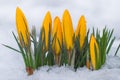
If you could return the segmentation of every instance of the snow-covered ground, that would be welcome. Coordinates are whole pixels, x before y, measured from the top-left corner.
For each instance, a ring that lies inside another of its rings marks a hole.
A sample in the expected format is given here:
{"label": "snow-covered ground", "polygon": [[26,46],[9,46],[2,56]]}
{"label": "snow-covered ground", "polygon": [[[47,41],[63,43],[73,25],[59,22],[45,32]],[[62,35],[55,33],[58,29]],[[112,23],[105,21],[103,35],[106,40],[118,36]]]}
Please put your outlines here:
{"label": "snow-covered ground", "polygon": [[31,76],[27,76],[27,74],[26,74],[24,65],[21,55],[14,53],[16,52],[8,51],[7,49],[5,50],[9,52],[9,53],[4,54],[0,55],[0,80],[82,80],[80,79],[85,80],[120,80],[120,57],[114,56],[107,56],[107,59],[105,64],[102,68],[102,69],[95,71],[88,70],[86,67],[80,68],[79,68],[76,73],[72,68],[63,66],[61,67],[54,66],[52,67],[45,66],[38,69],[40,70],[33,72],[35,73]]}
{"label": "snow-covered ground", "polygon": [[71,0],[40,0],[36,1],[32,0],[9,0],[11,1],[5,0],[0,0],[0,75],[0,80],[120,80],[120,51],[118,52],[118,56],[114,56],[115,50],[119,43],[120,45],[120,40],[116,40],[111,50],[109,55],[107,57],[106,64],[100,70],[96,71],[91,71],[86,68],[87,67],[80,68],[75,72],[69,67],[67,67],[63,66],[59,68],[55,66],[54,67],[50,67],[46,66],[42,67],[31,76],[27,76],[26,71],[25,73],[25,68],[22,57],[20,54],[8,49],[5,47],[1,45],[2,43],[7,44],[17,48],[16,46],[17,44],[15,43],[11,32],[14,31],[16,34],[15,27],[15,10],[18,5],[23,11],[24,12],[29,23],[30,29],[32,25],[35,25],[38,31],[41,25],[43,18],[47,10],[51,11],[52,16],[53,18],[57,15],[61,17],[63,13],[64,9],[69,9],[70,12],[72,17],[73,21],[74,28],[76,28],[77,23],[80,16],[80,15],[84,14],[86,18],[88,27],[91,29],[92,26],[99,27],[101,30],[106,24],[108,28],[113,28],[115,29],[115,33],[114,35],[118,38],[120,38],[119,32],[120,30],[120,15],[119,17],[120,11],[119,9],[120,5],[120,0]]}
{"label": "snow-covered ground", "polygon": [[[63,66],[61,67],[60,68],[55,66],[51,67],[45,66],[38,69],[40,70],[33,72],[35,73],[31,76],[27,76],[27,73],[25,72],[25,68],[22,57],[20,54],[13,51],[1,45],[0,46],[0,80],[82,80],[80,79],[85,80],[120,80],[120,49],[117,56],[114,56],[114,55],[116,48],[120,42],[119,40],[116,40],[111,50],[109,56],[108,54],[107,59],[105,65],[100,70],[96,71],[92,71],[87,69],[86,67],[80,68],[79,68],[76,73],[72,68]],[[0,43],[4,43],[12,46],[17,48],[16,45],[18,44],[14,43],[14,41],[13,37],[10,31],[9,34],[2,34],[2,36],[0,36],[0,39],[4,39]]]}

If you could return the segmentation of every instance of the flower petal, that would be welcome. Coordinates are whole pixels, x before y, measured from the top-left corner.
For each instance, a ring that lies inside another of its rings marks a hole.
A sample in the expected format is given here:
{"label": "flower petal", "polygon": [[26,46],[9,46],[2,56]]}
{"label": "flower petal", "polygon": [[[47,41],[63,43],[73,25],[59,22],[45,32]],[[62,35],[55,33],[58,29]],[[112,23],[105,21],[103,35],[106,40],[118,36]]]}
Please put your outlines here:
{"label": "flower petal", "polygon": [[68,50],[71,50],[73,47],[73,41],[74,31],[72,22],[71,17],[68,10],[65,10],[63,16],[62,20],[63,34],[65,44]]}
{"label": "flower petal", "polygon": [[46,50],[48,50],[48,43],[49,31],[50,29],[50,33],[51,35],[52,27],[52,20],[50,12],[48,11],[46,15],[45,16],[44,20],[43,21],[42,28],[44,28],[45,32],[45,37],[46,41],[45,39],[46,46]]}
{"label": "flower petal", "polygon": [[[23,36],[23,39],[24,39],[25,45],[29,45],[30,44],[30,32],[29,32],[29,28],[28,27],[27,21],[22,11],[21,10],[18,6],[16,10],[16,28],[17,28],[18,35],[22,46],[23,45],[23,41],[21,41],[22,40],[22,36]],[[23,35],[21,36],[21,35]]]}
{"label": "flower petal", "polygon": [[[62,44],[62,30],[61,23],[59,17],[55,17],[54,21],[54,25],[52,35],[54,37],[53,46],[52,45],[54,52],[55,50],[56,55],[59,55],[60,51],[60,47]],[[60,45],[59,43],[60,41]],[[59,40],[59,41],[58,42],[58,40]]]}
{"label": "flower petal", "polygon": [[[99,56],[99,48],[98,48],[98,44],[97,43],[95,37],[93,35],[91,36],[91,40],[90,40],[90,56],[91,56],[91,62],[92,62],[93,69],[97,69],[97,66],[98,66],[97,64],[99,64],[100,56]],[[95,52],[95,47],[96,47],[96,52]],[[97,53],[96,53],[97,52]]]}
{"label": "flower petal", "polygon": [[76,36],[80,35],[80,48],[82,48],[83,47],[86,36],[86,31],[87,31],[86,27],[86,23],[85,18],[84,16],[81,16],[79,20],[76,32]]}

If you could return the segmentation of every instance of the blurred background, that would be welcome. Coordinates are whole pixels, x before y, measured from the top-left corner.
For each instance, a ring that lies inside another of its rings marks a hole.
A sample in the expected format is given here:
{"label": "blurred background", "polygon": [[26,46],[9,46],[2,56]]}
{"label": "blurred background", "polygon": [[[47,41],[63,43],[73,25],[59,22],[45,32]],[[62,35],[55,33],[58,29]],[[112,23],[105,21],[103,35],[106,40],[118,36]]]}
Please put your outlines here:
{"label": "blurred background", "polygon": [[[24,13],[26,17],[30,28],[32,28],[32,26],[36,26],[37,30],[38,33],[40,30],[41,25],[44,17],[47,11],[50,11],[53,19],[56,17],[54,16],[59,16],[61,19],[62,17],[62,15],[65,9],[68,9],[71,15],[74,27],[75,30],[78,23],[78,21],[81,15],[83,15],[86,17],[87,27],[91,29],[94,27],[98,27],[101,30],[106,26],[111,29],[112,28],[114,28],[114,34],[118,40],[120,37],[119,33],[120,29],[120,0],[9,0],[11,1],[5,0],[0,0],[0,43],[4,43],[12,45],[14,44],[13,41],[14,40],[11,32],[14,31],[16,34],[16,29],[15,18],[16,8],[17,6],[21,8]],[[0,49],[2,48],[0,44]]]}

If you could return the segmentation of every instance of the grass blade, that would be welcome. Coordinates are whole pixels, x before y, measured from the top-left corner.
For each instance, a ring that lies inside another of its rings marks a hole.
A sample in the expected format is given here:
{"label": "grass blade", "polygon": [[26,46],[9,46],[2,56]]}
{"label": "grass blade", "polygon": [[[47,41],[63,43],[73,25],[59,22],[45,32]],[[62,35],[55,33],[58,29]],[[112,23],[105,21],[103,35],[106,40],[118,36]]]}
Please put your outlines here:
{"label": "grass blade", "polygon": [[15,51],[19,53],[23,53],[22,52],[14,48],[4,44],[1,44],[4,46]]}
{"label": "grass blade", "polygon": [[115,36],[111,41],[108,47],[106,54],[108,54],[115,40]]}
{"label": "grass blade", "polygon": [[116,51],[114,56],[116,56],[120,48],[120,43]]}

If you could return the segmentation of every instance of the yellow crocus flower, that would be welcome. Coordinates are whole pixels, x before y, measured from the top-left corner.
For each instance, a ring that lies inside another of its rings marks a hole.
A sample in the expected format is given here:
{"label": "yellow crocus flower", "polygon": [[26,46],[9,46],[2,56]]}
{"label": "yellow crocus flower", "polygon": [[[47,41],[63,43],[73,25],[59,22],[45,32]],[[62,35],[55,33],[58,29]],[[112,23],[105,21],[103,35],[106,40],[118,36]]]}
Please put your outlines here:
{"label": "yellow crocus flower", "polygon": [[[23,46],[24,45],[22,39],[23,41],[24,39],[25,45],[26,46],[30,45],[30,34],[27,21],[24,14],[23,13],[19,7],[17,7],[16,12],[16,26],[18,34],[18,36],[20,40],[21,45]],[[23,35],[23,39],[22,38]],[[22,36],[21,37],[21,35],[22,35]]]}
{"label": "yellow crocus flower", "polygon": [[[44,29],[45,33],[45,40],[46,38],[45,42],[46,46],[46,50],[48,50],[48,44],[49,32],[49,30],[51,35],[52,27],[52,20],[50,12],[48,11],[46,15],[45,16],[44,20],[43,21],[42,28]],[[43,38],[43,37],[42,36],[42,38]]]}
{"label": "yellow crocus flower", "polygon": [[[99,57],[99,48],[95,38],[92,34],[91,39],[90,39],[90,56],[91,56],[91,63],[92,63],[93,69],[97,69],[97,66],[98,66],[97,64],[100,64],[98,63],[98,60],[100,60],[100,57]],[[95,52],[95,47],[96,47],[96,52]],[[96,53],[97,52],[97,53]]]}
{"label": "yellow crocus flower", "polygon": [[65,44],[67,48],[67,50],[71,51],[69,50],[73,49],[73,41],[74,31],[72,22],[71,17],[68,10],[65,10],[62,18],[62,25],[63,29],[62,27],[63,31],[63,35]]}
{"label": "yellow crocus flower", "polygon": [[86,21],[84,16],[81,16],[79,20],[76,32],[76,38],[79,34],[80,38],[79,42],[80,44],[80,49],[82,49],[82,47],[83,47],[86,36],[86,32],[87,30],[86,25]]}
{"label": "yellow crocus flower", "polygon": [[[60,47],[62,44],[62,30],[61,23],[59,17],[55,17],[54,21],[54,25],[52,35],[53,39],[54,37],[52,48],[53,46],[53,50],[54,50],[56,55],[59,55],[60,53]],[[60,42],[60,44],[58,43]],[[58,41],[59,39],[59,42]]]}

